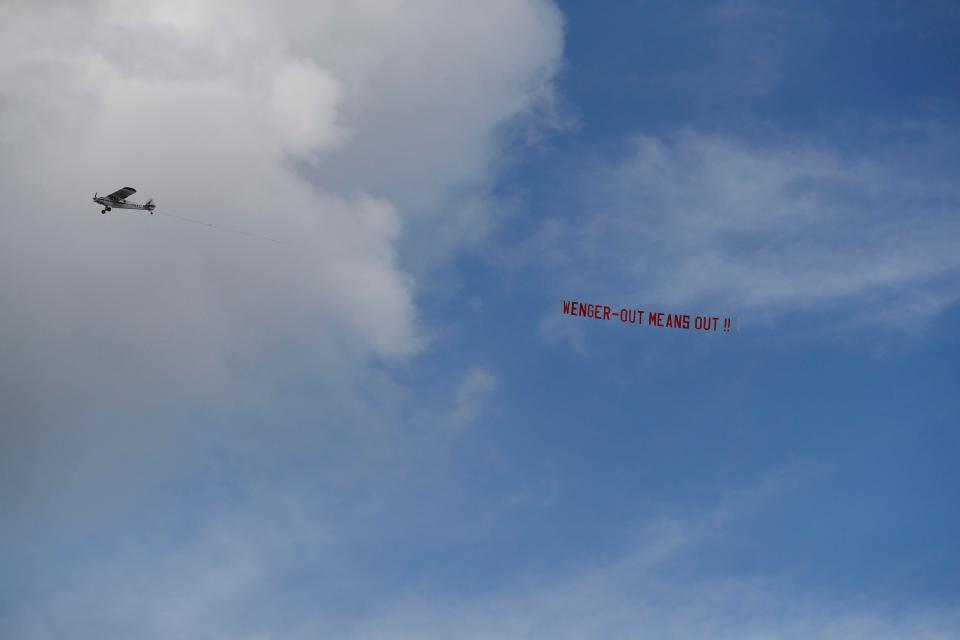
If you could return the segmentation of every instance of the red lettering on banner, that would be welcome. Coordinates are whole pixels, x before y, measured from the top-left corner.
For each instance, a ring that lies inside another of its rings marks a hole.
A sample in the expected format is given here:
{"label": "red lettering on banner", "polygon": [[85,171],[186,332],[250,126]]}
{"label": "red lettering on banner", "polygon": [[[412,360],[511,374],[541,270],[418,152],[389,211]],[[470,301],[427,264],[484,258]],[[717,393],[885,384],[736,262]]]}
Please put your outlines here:
{"label": "red lettering on banner", "polygon": [[[611,317],[618,318],[623,323],[629,323],[644,326],[644,309],[629,309],[624,307],[614,312],[610,306],[597,303],[584,303],[571,300],[562,300],[562,314],[580,317],[609,321]],[[649,326],[683,329],[689,330],[691,326],[691,316],[687,314],[682,314],[658,311],[647,311],[646,321]],[[716,316],[705,316],[695,315],[692,325],[694,329],[701,331],[718,332],[721,318]],[[723,332],[739,331],[739,318],[725,317],[722,324]]]}

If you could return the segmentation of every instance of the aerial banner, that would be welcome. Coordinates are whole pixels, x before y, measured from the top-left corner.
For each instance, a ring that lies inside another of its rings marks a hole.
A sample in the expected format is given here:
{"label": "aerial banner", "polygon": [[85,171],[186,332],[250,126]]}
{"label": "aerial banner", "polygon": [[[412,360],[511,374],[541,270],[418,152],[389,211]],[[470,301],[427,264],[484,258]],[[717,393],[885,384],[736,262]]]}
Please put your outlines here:
{"label": "aerial banner", "polygon": [[739,317],[680,314],[657,310],[622,307],[618,309],[603,304],[578,302],[573,300],[563,300],[562,305],[562,314],[572,316],[634,325],[711,332],[723,332],[740,331]]}

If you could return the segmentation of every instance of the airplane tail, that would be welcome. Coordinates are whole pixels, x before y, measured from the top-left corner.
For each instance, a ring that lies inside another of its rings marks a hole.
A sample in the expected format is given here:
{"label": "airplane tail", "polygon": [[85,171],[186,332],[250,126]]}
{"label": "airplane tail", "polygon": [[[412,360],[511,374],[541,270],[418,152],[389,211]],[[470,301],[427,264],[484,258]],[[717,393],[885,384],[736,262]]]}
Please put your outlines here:
{"label": "airplane tail", "polygon": [[149,211],[153,211],[156,207],[152,198],[151,198],[145,203],[144,208]]}

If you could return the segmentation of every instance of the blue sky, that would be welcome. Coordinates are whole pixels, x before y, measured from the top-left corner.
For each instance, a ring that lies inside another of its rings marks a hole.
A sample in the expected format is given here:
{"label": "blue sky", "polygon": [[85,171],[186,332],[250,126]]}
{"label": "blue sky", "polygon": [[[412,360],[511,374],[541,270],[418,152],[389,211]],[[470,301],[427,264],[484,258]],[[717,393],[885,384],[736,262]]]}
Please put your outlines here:
{"label": "blue sky", "polygon": [[[0,99],[0,133],[22,142],[30,166],[63,181],[24,219],[22,193],[41,193],[22,161],[2,153],[5,224],[0,293],[11,311],[3,325],[3,534],[0,627],[3,637],[416,638],[944,638],[960,636],[960,436],[958,94],[960,11],[951,3],[627,2],[504,2],[488,6],[290,3],[280,11],[244,4],[147,2],[122,23],[109,16],[125,3],[91,3],[88,15],[62,5],[10,8]],[[562,299],[741,318],[739,334],[706,334],[561,316]],[[158,219],[79,214],[73,201],[108,189],[117,176],[157,189]],[[162,209],[316,248],[305,253],[163,219]],[[61,38],[49,46],[19,44],[18,33],[39,22]],[[131,25],[163,46],[145,48],[122,37]]]}

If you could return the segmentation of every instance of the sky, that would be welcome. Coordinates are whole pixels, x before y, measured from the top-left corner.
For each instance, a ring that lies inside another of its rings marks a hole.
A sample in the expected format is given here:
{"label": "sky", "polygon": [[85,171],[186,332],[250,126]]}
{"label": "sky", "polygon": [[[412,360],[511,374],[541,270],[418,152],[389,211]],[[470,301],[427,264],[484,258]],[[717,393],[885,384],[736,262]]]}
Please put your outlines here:
{"label": "sky", "polygon": [[[960,8],[947,1],[824,2],[488,0],[239,1],[0,1],[0,637],[18,639],[132,637],[272,640],[445,638],[945,639],[960,637],[960,338]],[[740,319],[738,333],[687,331],[562,315],[563,300]],[[129,185],[157,203],[156,216],[116,209],[103,216],[89,197]]]}

